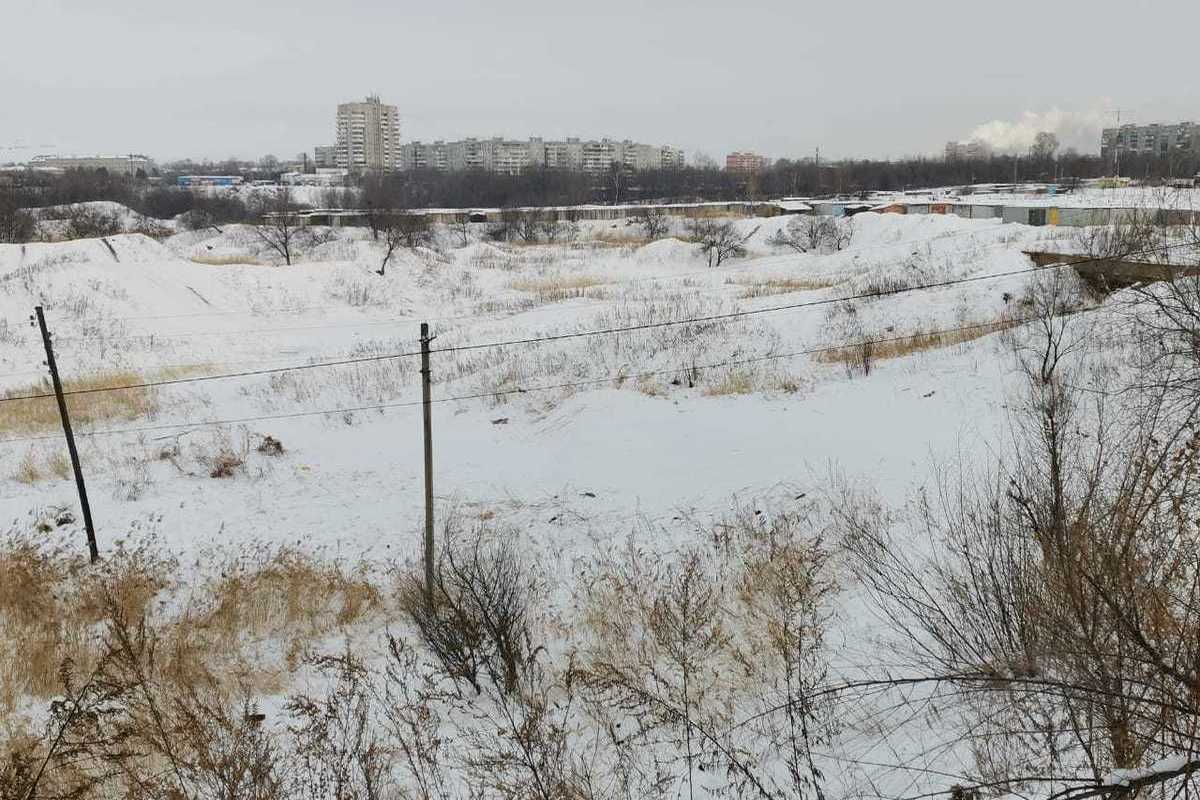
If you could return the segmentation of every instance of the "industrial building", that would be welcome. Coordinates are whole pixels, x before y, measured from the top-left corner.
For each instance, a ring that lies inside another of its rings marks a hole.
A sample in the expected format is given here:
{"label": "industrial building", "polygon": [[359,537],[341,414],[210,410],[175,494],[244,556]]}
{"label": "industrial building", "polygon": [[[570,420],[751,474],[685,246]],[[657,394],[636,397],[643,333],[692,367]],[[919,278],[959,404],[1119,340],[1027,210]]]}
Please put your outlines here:
{"label": "industrial building", "polygon": [[57,170],[86,170],[93,171],[104,170],[109,173],[131,177],[149,175],[154,167],[153,162],[146,156],[138,154],[119,156],[98,156],[70,157],[47,155],[35,156],[30,164],[34,169]]}
{"label": "industrial building", "polygon": [[243,177],[238,175],[182,175],[177,177],[177,186],[181,188],[201,188],[222,187],[229,188],[239,186],[244,182]]}
{"label": "industrial building", "polygon": [[384,104],[377,95],[367,96],[366,101],[340,104],[337,109],[336,127],[337,137],[333,166],[358,174],[370,171],[390,171],[398,168],[400,151],[400,127],[397,106]]}

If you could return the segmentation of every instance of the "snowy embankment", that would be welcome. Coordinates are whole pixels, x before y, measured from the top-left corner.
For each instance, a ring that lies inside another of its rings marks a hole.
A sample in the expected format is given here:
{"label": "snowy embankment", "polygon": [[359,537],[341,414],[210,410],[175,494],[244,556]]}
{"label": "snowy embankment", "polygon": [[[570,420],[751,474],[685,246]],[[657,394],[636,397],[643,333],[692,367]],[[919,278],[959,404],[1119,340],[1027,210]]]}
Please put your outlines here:
{"label": "snowy embankment", "polygon": [[[423,482],[417,331],[423,320],[433,325],[435,495],[440,519],[453,511],[511,526],[523,551],[558,581],[549,594],[555,613],[568,614],[584,564],[631,541],[668,558],[695,537],[697,519],[718,519],[738,502],[780,505],[826,492],[838,481],[873,485],[887,503],[899,505],[931,479],[933,463],[987,458],[1005,439],[1004,401],[1014,385],[1010,352],[993,335],[862,364],[819,358],[815,350],[996,322],[1019,311],[1028,275],[985,278],[1031,268],[1021,249],[1060,235],[1057,231],[946,217],[859,216],[851,244],[838,253],[784,253],[767,242],[788,220],[740,221],[750,254],[710,269],[694,245],[673,237],[650,243],[612,241],[626,226],[585,225],[577,241],[526,247],[478,240],[461,247],[446,230],[431,247],[399,252],[380,277],[381,245],[360,230],[306,232],[297,264],[280,267],[254,233],[243,226],[179,234],[161,244],[138,234],[58,244],[0,247],[0,389],[21,395],[43,376],[41,339],[23,322],[40,303],[55,335],[58,363],[67,379],[115,371],[158,385],[146,414],[77,425],[102,550],[149,536],[187,565],[211,551],[235,554],[257,543],[291,544],[383,568],[416,558]],[[0,517],[39,520],[48,509],[75,507],[74,483],[50,473],[33,480],[23,465],[49,463],[62,444],[53,426],[0,433]],[[880,628],[848,586],[829,633],[835,675],[881,674],[887,667],[872,651]],[[229,451],[241,460],[229,479],[211,478],[214,455]],[[857,733],[836,752],[869,754],[872,746]],[[256,450],[267,435],[283,444],[282,456]],[[80,525],[68,522],[58,534],[78,541]]]}

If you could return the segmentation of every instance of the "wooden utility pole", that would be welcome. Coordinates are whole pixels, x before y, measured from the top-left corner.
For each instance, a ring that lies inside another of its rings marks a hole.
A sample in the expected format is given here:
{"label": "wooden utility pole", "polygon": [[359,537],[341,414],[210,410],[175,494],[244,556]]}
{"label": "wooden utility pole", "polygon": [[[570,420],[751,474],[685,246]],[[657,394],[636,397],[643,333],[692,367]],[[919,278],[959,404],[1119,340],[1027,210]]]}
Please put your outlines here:
{"label": "wooden utility pole", "polygon": [[45,321],[43,307],[39,305],[35,308],[36,318],[43,339],[46,356],[46,363],[50,373],[68,449],[72,464],[87,535],[90,561],[95,564],[99,558],[98,547],[81,464],[74,438],[67,407],[51,341],[51,337]]}
{"label": "wooden utility pole", "polygon": [[434,604],[434,561],[435,551],[434,542],[433,477],[431,394],[430,344],[434,337],[429,336],[429,323],[422,323],[420,329],[424,457],[425,525],[424,556],[426,601],[428,609],[432,611]]}

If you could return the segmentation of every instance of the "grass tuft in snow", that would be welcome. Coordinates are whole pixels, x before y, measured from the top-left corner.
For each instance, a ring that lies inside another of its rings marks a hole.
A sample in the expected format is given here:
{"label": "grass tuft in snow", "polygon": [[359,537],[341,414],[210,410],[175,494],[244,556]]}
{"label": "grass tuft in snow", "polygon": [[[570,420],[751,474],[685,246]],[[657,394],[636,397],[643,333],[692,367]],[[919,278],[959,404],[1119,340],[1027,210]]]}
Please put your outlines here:
{"label": "grass tuft in snow", "polygon": [[836,285],[835,281],[818,278],[812,278],[761,276],[734,276],[727,279],[726,284],[743,287],[739,297],[747,299],[823,289]]}
{"label": "grass tuft in snow", "polygon": [[882,359],[900,358],[919,352],[944,348],[961,344],[1013,328],[1019,323],[1006,319],[961,330],[937,331],[919,331],[910,335],[894,338],[887,336],[873,336],[858,343],[815,354],[815,360],[824,363],[837,363],[856,366]]}

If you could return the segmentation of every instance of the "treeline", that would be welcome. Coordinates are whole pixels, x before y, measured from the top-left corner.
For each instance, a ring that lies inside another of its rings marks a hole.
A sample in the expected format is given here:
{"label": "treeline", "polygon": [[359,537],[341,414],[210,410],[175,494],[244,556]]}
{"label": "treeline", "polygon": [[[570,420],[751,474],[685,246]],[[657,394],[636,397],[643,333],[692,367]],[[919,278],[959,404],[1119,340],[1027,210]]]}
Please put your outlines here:
{"label": "treeline", "polygon": [[[823,196],[975,184],[1044,181],[1070,182],[1112,174],[1112,166],[1098,156],[1067,151],[1057,156],[1004,155],[978,160],[948,160],[937,158],[890,160],[851,159],[819,164],[813,159],[781,160],[755,175],[733,173],[713,167],[691,167],[633,172],[617,169],[599,175],[544,168],[511,175],[481,171],[442,172],[430,169],[363,177],[357,191],[331,189],[324,192],[316,205],[370,209],[548,206],[557,205],[753,200],[791,196]],[[9,206],[32,208],[102,200],[118,202],[148,217],[167,220],[192,211],[204,219],[230,223],[254,217],[254,203],[239,193],[193,193],[163,181],[92,171],[75,170],[55,175],[32,171],[4,174],[0,190]],[[1200,173],[1200,154],[1165,157],[1123,156],[1120,174],[1148,181]],[[243,178],[252,179],[256,174],[242,171]]]}

